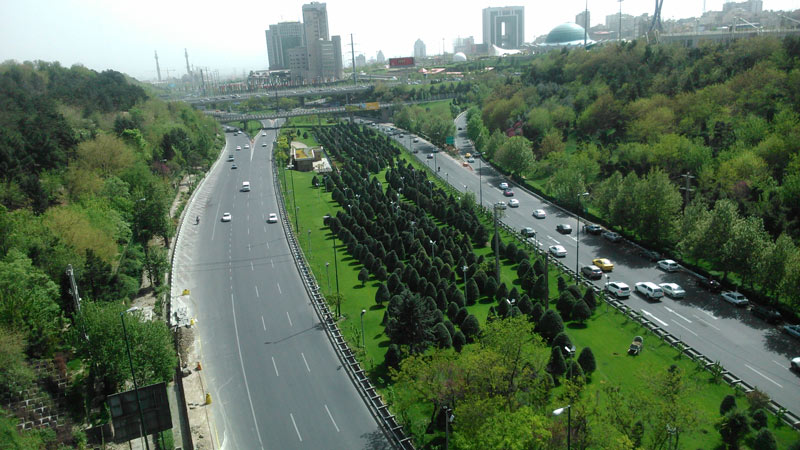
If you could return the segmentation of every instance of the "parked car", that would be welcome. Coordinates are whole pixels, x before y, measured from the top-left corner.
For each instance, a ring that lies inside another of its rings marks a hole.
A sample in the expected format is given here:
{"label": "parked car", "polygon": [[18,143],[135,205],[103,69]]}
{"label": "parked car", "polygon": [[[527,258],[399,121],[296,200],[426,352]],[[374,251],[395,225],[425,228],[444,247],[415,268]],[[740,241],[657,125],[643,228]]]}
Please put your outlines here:
{"label": "parked car", "polygon": [[800,338],[800,325],[784,325],[783,330],[787,333],[795,337]]}
{"label": "parked car", "polygon": [[712,278],[699,277],[697,281],[697,285],[702,288],[703,288],[712,292],[719,292],[721,288],[721,284],[717,281]]}
{"label": "parked car", "polygon": [[753,315],[762,319],[769,323],[777,323],[781,321],[781,316],[779,312],[773,308],[761,305],[755,305],[751,310]]}
{"label": "parked car", "polygon": [[745,306],[749,304],[748,299],[742,294],[738,292],[726,291],[721,294],[722,298],[726,301],[736,306]]}
{"label": "parked car", "polygon": [[525,227],[521,229],[521,234],[526,237],[535,236],[536,236],[536,232],[530,227]]}
{"label": "parked car", "polygon": [[581,273],[585,276],[590,279],[602,279],[603,271],[598,267],[594,265],[586,265],[581,268]]}
{"label": "parked car", "polygon": [[502,182],[499,184],[499,188],[502,190],[510,189],[508,183],[504,182]]}
{"label": "parked car", "polygon": [[631,292],[630,288],[626,283],[622,282],[615,282],[606,283],[605,288],[609,293],[617,298],[628,298]]}
{"label": "parked car", "polygon": [[596,224],[587,224],[583,226],[583,230],[584,232],[589,234],[598,235],[602,233],[603,229],[603,228]]}
{"label": "parked car", "polygon": [[534,210],[532,214],[533,216],[534,217],[538,219],[542,219],[546,218],[546,212],[542,209],[536,209],[538,210]]}
{"label": "parked car", "polygon": [[791,360],[790,365],[790,369],[796,371],[796,372],[800,372],[800,357],[796,357]]}
{"label": "parked car", "polygon": [[549,247],[549,252],[555,256],[558,257],[566,257],[567,253],[566,249],[563,246],[559,245],[553,245]]}
{"label": "parked car", "polygon": [[229,222],[232,220],[232,216],[231,215],[229,212],[224,212],[221,219],[222,222]]}
{"label": "parked car", "polygon": [[572,230],[571,225],[567,224],[557,224],[556,229],[559,233],[564,234],[571,234]]}
{"label": "parked car", "polygon": [[613,271],[614,265],[609,259],[605,258],[596,258],[592,260],[592,263],[603,271],[608,272]]}
{"label": "parked car", "polygon": [[640,256],[651,261],[657,261],[663,259],[661,254],[655,251],[648,250],[644,249],[642,249],[638,252],[639,256]]}
{"label": "parked car", "polygon": [[674,299],[684,298],[686,293],[684,289],[679,285],[675,283],[660,283],[659,285],[662,289],[665,295]]}
{"label": "parked car", "polygon": [[511,207],[519,207],[519,201],[516,199],[510,199],[508,203],[508,206]]}
{"label": "parked car", "polygon": [[658,267],[663,270],[667,272],[674,272],[678,270],[679,269],[679,265],[673,260],[667,259],[663,260],[659,260],[657,263]]}
{"label": "parked car", "polygon": [[615,243],[621,241],[622,237],[621,235],[615,232],[610,231],[606,231],[602,233],[603,237],[611,242]]}
{"label": "parked car", "polygon": [[664,294],[663,290],[659,286],[652,282],[639,282],[635,283],[635,290],[641,295],[651,300],[659,300]]}

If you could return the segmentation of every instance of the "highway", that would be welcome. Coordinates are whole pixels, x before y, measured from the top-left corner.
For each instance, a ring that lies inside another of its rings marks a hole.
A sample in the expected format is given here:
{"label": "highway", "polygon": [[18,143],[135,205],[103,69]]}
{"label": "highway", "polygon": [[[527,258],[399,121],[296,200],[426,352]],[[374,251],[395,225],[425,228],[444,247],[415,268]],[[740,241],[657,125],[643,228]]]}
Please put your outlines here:
{"label": "highway", "polygon": [[[322,86],[318,87],[300,86],[264,91],[260,93],[238,93],[205,97],[185,97],[182,101],[192,104],[198,104],[211,103],[221,101],[243,101],[251,97],[277,98],[284,97],[292,97],[314,95],[340,95],[364,91],[374,87],[371,83],[354,85],[348,84],[342,84],[335,86]],[[398,82],[388,82],[387,84],[395,84]]]}
{"label": "highway", "polygon": [[[418,152],[415,156],[434,170],[438,165],[441,178],[458,190],[473,192],[477,200],[490,209],[496,202],[509,200],[498,186],[501,182],[508,182],[520,204],[519,208],[506,208],[502,221],[517,231],[532,226],[543,249],[558,243],[567,249],[567,256],[559,260],[574,271],[577,263],[581,266],[591,264],[592,259],[602,257],[610,259],[616,265],[606,278],[593,282],[601,288],[607,281],[623,281],[633,289],[636,281],[675,282],[686,290],[686,299],[676,300],[665,297],[662,301],[651,302],[634,293],[623,302],[712,360],[718,361],[729,371],[752,386],[756,386],[794,414],[800,414],[800,376],[789,370],[791,358],[800,356],[798,340],[783,332],[779,326],[769,324],[751,314],[747,308],[737,307],[723,301],[719,294],[712,294],[696,286],[696,276],[681,270],[670,274],[658,269],[656,263],[639,256],[639,249],[629,242],[612,243],[598,235],[585,234],[581,228],[579,250],[577,230],[579,226],[576,217],[521,189],[477,158],[464,166],[466,152],[474,153],[466,134],[466,113],[456,118],[456,145],[462,156],[457,160],[440,151],[429,158],[433,145],[421,138],[417,144],[413,142],[414,136],[404,133],[404,138],[394,137],[401,144]],[[571,224],[572,234],[561,235],[556,230],[556,225],[562,223]],[[536,219],[531,215],[534,209],[545,209],[546,219]]]}
{"label": "highway", "polygon": [[[181,260],[189,259],[190,284],[193,315],[197,321],[197,334],[207,387],[214,400],[210,407],[215,425],[214,438],[222,449],[332,449],[389,448],[388,442],[342,367],[314,311],[292,258],[281,223],[267,223],[268,214],[278,212],[270,158],[276,131],[270,130],[250,141],[247,135],[226,133],[226,147],[191,206],[185,240],[192,242]],[[251,192],[240,192],[243,181],[250,181]],[[229,223],[220,221],[226,211],[233,217]],[[236,169],[226,159],[234,154]],[[194,214],[201,216],[199,226],[194,223]]]}

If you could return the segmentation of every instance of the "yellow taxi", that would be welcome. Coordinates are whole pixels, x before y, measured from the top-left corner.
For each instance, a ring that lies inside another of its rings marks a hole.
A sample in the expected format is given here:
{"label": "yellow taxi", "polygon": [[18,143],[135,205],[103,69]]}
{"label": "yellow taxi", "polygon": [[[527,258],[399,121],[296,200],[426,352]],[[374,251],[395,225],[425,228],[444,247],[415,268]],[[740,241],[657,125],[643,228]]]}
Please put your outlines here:
{"label": "yellow taxi", "polygon": [[603,271],[605,272],[609,272],[613,270],[614,266],[614,265],[609,259],[605,258],[597,258],[592,260],[592,263]]}
{"label": "yellow taxi", "polygon": [[470,158],[472,156],[471,153],[466,153],[465,156],[466,158]]}

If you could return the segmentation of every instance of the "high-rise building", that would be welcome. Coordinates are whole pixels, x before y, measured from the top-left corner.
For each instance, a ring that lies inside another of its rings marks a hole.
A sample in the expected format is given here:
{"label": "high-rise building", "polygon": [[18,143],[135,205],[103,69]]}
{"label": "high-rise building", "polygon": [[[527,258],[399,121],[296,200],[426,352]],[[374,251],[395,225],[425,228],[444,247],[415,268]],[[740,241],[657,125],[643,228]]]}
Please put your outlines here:
{"label": "high-rise building", "polygon": [[333,44],[334,59],[335,71],[335,79],[343,79],[343,64],[342,57],[341,38],[338,34],[331,37],[331,41]]}
{"label": "high-rise building", "polygon": [[377,53],[376,60],[377,63],[381,64],[385,63],[385,57],[382,51],[380,49]]}
{"label": "high-rise building", "polygon": [[419,39],[415,42],[414,47],[414,57],[417,58],[425,58],[426,56],[426,47],[424,43],[421,39]]}
{"label": "high-rise building", "polygon": [[475,46],[474,37],[470,36],[465,38],[456,38],[454,41],[454,53],[463,53],[466,55],[470,55],[476,53]]}
{"label": "high-rise building", "polygon": [[590,13],[587,9],[577,14],[575,18],[575,23],[579,25],[585,29],[585,30],[589,30],[591,27],[591,22],[590,24],[591,18]]}
{"label": "high-rise building", "polygon": [[359,54],[359,55],[355,57],[355,61],[356,67],[361,67],[366,66],[366,56],[362,54]]}
{"label": "high-rise building", "polygon": [[289,67],[288,54],[289,49],[305,46],[304,45],[303,25],[299,22],[283,22],[269,26],[269,29],[265,31],[269,63],[269,70],[284,69]]}
{"label": "high-rise building", "polygon": [[514,6],[512,7],[492,7],[483,9],[483,42],[489,46],[494,45],[504,49],[517,49],[521,48],[524,41],[524,6]]}
{"label": "high-rise building", "polygon": [[320,53],[314,49],[316,43],[321,39],[325,41],[329,40],[328,24],[326,4],[317,2],[302,5],[303,24],[305,31],[305,41],[307,44],[307,55],[309,67],[309,71],[312,78],[320,75],[321,69],[321,62],[313,56]]}

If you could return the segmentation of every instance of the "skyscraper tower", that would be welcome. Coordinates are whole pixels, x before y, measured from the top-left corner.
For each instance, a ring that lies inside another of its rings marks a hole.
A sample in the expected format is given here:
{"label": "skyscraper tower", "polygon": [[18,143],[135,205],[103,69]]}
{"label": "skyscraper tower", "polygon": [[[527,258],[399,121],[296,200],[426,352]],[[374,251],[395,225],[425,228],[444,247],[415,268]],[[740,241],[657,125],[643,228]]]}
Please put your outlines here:
{"label": "skyscraper tower", "polygon": [[159,65],[157,51],[154,51],[156,64],[157,71],[158,81],[161,82],[161,76],[160,67]]}
{"label": "skyscraper tower", "polygon": [[512,6],[510,7],[491,7],[483,9],[483,42],[488,46],[495,45],[504,49],[520,49],[524,41],[524,6]]}

